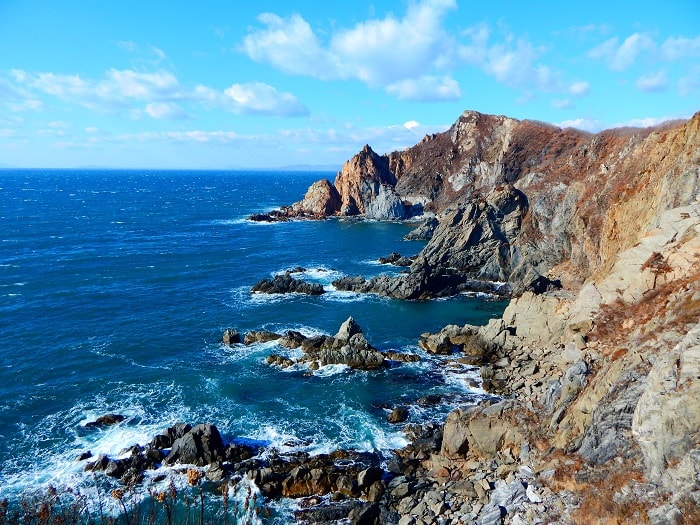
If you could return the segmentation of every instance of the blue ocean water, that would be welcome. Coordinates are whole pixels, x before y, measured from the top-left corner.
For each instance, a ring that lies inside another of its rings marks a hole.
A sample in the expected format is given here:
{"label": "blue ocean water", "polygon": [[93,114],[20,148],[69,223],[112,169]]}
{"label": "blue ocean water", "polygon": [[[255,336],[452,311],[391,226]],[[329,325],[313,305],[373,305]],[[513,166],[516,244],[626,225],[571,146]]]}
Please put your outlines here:
{"label": "blue ocean water", "polygon": [[[445,300],[412,302],[334,291],[330,282],[341,275],[371,275],[399,270],[378,265],[376,259],[393,251],[412,256],[423,244],[401,240],[413,225],[334,220],[260,224],[246,221],[247,215],[299,200],[312,182],[333,173],[160,171],[2,170],[0,174],[0,499],[40,485],[82,484],[86,475],[74,457],[85,450],[114,455],[134,443],[143,443],[177,421],[215,423],[226,439],[247,438],[274,445],[283,450],[329,451],[339,448],[386,451],[406,444],[401,428],[386,422],[387,407],[411,402],[429,393],[447,394],[444,404],[428,408],[411,407],[410,421],[441,420],[455,404],[479,400],[481,392],[468,386],[476,371],[443,366],[445,358],[427,356],[416,345],[419,335],[451,323],[482,324],[503,311],[503,302],[464,296]],[[273,344],[226,347],[219,342],[224,328],[334,334],[348,316],[354,316],[370,342],[380,349],[420,353],[424,360],[368,373],[328,366],[308,376],[303,369],[280,370],[265,364],[265,357],[273,352],[296,355]],[[318,297],[250,295],[251,284],[298,265],[308,269],[302,278],[325,284],[328,293]],[[113,428],[87,430],[83,424],[105,413],[122,413],[127,420]]]}

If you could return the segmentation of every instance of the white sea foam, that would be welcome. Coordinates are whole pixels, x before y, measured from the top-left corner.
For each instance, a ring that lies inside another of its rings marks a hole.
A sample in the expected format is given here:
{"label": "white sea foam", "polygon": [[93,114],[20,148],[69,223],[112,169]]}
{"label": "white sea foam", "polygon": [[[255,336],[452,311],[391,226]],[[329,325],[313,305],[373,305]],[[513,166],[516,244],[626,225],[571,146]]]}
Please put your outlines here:
{"label": "white sea foam", "polygon": [[232,219],[224,219],[214,220],[209,223],[213,225],[231,226],[249,223],[249,222],[253,222],[244,217]]}
{"label": "white sea foam", "polygon": [[348,365],[342,364],[330,364],[328,365],[322,366],[317,370],[313,371],[313,375],[321,377],[328,377],[332,376],[347,373],[352,369]]}

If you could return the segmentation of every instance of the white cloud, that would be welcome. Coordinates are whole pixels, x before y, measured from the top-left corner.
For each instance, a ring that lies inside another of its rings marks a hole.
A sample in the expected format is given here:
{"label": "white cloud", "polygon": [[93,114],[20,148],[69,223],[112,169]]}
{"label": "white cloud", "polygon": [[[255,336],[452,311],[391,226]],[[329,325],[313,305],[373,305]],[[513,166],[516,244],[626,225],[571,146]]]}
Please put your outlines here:
{"label": "white cloud", "polygon": [[652,117],[632,119],[628,121],[620,123],[613,124],[610,128],[631,127],[637,127],[641,128],[652,127],[657,126],[666,122],[678,119],[680,117],[661,116],[663,117]]}
{"label": "white cloud", "polygon": [[655,52],[656,45],[652,38],[646,33],[635,33],[627,37],[620,45],[618,37],[614,37],[604,42],[598,46],[590,50],[588,54],[589,58],[600,59],[607,63],[608,67],[613,70],[620,71],[628,68],[633,65],[639,56],[644,53]]}
{"label": "white cloud", "polygon": [[668,61],[678,60],[687,57],[700,57],[700,36],[694,38],[678,37],[671,37],[665,40],[660,48],[663,58]]}
{"label": "white cloud", "polygon": [[117,47],[118,47],[123,50],[129,52],[136,52],[138,49],[138,45],[133,41],[117,41],[116,43]]}
{"label": "white cloud", "polygon": [[551,102],[551,106],[556,109],[567,109],[573,107],[573,104],[570,99],[566,98],[568,99],[556,99]]}
{"label": "white cloud", "polygon": [[588,94],[590,90],[590,86],[588,82],[584,81],[578,81],[571,84],[568,89],[569,94],[580,97]]}
{"label": "white cloud", "polygon": [[305,75],[321,78],[340,78],[339,65],[333,63],[333,58],[322,46],[310,26],[300,15],[294,14],[286,20],[272,13],[265,13],[258,16],[258,21],[265,25],[265,29],[258,30],[248,34],[243,40],[242,49],[251,59],[260,62],[267,62],[285,73]]}
{"label": "white cloud", "polygon": [[408,79],[391,84],[386,87],[386,91],[397,96],[401,100],[405,100],[421,102],[453,101],[461,98],[461,90],[457,82],[453,79],[449,77],[442,77],[427,76],[416,79]]}
{"label": "white cloud", "polygon": [[403,127],[410,131],[416,128],[420,127],[420,123],[414,120],[412,120],[404,123]]}
{"label": "white cloud", "polygon": [[601,130],[601,122],[597,120],[593,119],[583,118],[579,118],[575,119],[571,119],[562,121],[555,124],[561,128],[574,128],[586,131],[592,132],[596,132]]}
{"label": "white cloud", "polygon": [[300,116],[308,114],[308,109],[295,97],[290,93],[277,91],[274,87],[264,83],[254,82],[243,84],[234,84],[223,91],[232,102],[233,111],[248,114],[266,114],[280,116]]}
{"label": "white cloud", "polygon": [[165,102],[157,102],[153,103],[147,104],[144,110],[146,114],[147,114],[153,118],[160,119],[184,119],[191,118],[183,109],[176,104]]}
{"label": "white cloud", "polygon": [[[101,79],[87,79],[80,76],[49,73],[33,74],[20,70],[10,72],[15,80],[25,87],[29,94],[32,90],[50,95],[69,103],[104,112],[125,114],[133,119],[139,119],[144,113],[156,119],[171,119],[192,118],[180,104],[199,105],[207,109],[215,108],[240,113],[289,117],[308,115],[308,109],[291,93],[278,91],[272,86],[261,83],[235,84],[223,92],[200,84],[192,88],[182,85],[173,73],[162,70],[151,72],[109,69]],[[33,104],[40,106],[42,101],[36,99],[23,102],[22,106],[17,105],[16,110],[27,109]]]}
{"label": "white cloud", "polygon": [[540,62],[541,57],[545,54],[545,49],[534,45],[528,39],[518,38],[511,34],[505,34],[501,41],[490,43],[491,32],[488,26],[484,24],[480,24],[463,32],[463,36],[468,39],[468,43],[460,45],[456,48],[454,60],[457,64],[477,67],[500,83],[516,89],[525,90],[522,100],[531,100],[533,94],[531,90],[550,92],[562,91],[563,87],[559,72]]}
{"label": "white cloud", "polygon": [[[271,13],[262,14],[257,18],[266,27],[250,31],[243,41],[241,48],[252,60],[268,63],[286,73],[305,75],[327,80],[356,78],[373,87],[385,87],[405,81],[429,77],[429,73],[439,66],[450,46],[450,40],[442,27],[443,19],[449,11],[456,8],[456,0],[425,0],[410,5],[402,19],[389,14],[383,19],[373,19],[360,23],[349,29],[342,29],[334,33],[327,43],[322,43],[306,20],[296,13],[286,19]],[[396,87],[396,93],[406,92]]]}
{"label": "white cloud", "polygon": [[668,79],[665,70],[660,70],[660,71],[641,76],[636,82],[636,86],[640,91],[647,92],[658,92],[665,91],[668,86]]}

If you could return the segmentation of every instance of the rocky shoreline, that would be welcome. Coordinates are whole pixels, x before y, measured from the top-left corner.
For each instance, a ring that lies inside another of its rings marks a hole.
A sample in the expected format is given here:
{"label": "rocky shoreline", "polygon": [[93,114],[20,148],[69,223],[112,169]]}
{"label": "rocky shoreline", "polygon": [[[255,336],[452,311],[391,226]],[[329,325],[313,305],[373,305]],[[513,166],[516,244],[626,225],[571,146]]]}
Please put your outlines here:
{"label": "rocky shoreline", "polygon": [[[334,282],[335,288],[411,300],[431,299],[469,291],[507,294],[511,299],[502,316],[483,326],[447,326],[436,334],[421,334],[419,346],[436,354],[454,353],[455,363],[479,367],[484,389],[494,397],[477,406],[463,406],[452,411],[442,425],[406,426],[410,445],[386,458],[362,456],[343,450],[332,456],[275,458],[279,463],[258,463],[253,451],[223,445],[209,426],[213,451],[189,460],[208,467],[208,473],[250,477],[269,496],[307,497],[295,519],[309,523],[466,524],[596,523],[674,525],[700,523],[700,116],[656,128],[610,130],[594,135],[544,124],[466,111],[446,133],[432,135],[407,150],[380,156],[367,146],[344,165],[334,181],[315,182],[300,202],[250,220],[321,219],[335,217],[398,221],[421,215],[428,220],[410,237],[428,239],[425,246],[399,274],[370,278],[348,276]],[[271,356],[270,366],[341,364],[372,370],[392,358],[376,350],[349,323],[335,335],[309,339],[301,334],[247,333],[242,342],[277,339],[283,345],[304,350],[300,363]],[[303,281],[289,274],[262,283],[257,292],[306,293]],[[171,443],[173,450],[200,449],[192,428]],[[134,449],[134,456],[177,462],[162,448]],[[235,345],[242,337],[232,331],[223,337]]]}

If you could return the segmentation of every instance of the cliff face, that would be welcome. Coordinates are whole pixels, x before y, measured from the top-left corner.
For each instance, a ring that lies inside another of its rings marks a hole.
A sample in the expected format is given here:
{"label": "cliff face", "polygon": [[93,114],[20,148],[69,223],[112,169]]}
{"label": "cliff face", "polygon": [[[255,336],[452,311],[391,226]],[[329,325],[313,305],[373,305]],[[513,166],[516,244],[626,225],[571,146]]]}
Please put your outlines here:
{"label": "cliff face", "polygon": [[[405,275],[364,280],[350,279],[337,286],[403,298],[422,298],[457,293],[474,284],[469,279],[509,281],[515,295],[502,316],[483,327],[446,327],[442,335],[472,359],[479,355],[484,388],[510,399],[491,407],[455,411],[446,421],[441,451],[425,461],[425,469],[478,484],[473,465],[496,461],[499,470],[487,476],[492,487],[539,487],[547,505],[540,518],[556,523],[697,523],[700,518],[700,124],[700,115],[656,128],[610,130],[594,135],[539,123],[465,112],[448,132],[430,136],[409,149],[380,158],[367,147],[344,166],[334,183],[343,204],[335,207],[335,215],[367,214],[381,193],[400,198],[406,214],[421,212],[436,214],[438,226]],[[490,504],[501,506],[494,490]],[[531,515],[512,516],[530,523]]]}
{"label": "cliff face", "polygon": [[[544,279],[576,289],[590,276],[608,270],[616,255],[638,242],[641,235],[663,211],[692,203],[697,195],[700,159],[700,112],[687,122],[670,123],[658,128],[609,130],[595,135],[536,122],[518,120],[468,111],[446,132],[430,136],[407,150],[380,157],[367,146],[343,166],[333,185],[340,198],[328,191],[329,200],[302,201],[294,206],[295,213],[309,216],[354,215],[383,220],[419,214],[435,214],[441,224],[410,270],[422,275],[401,279],[426,283],[423,289],[412,292],[411,297],[441,296],[460,290],[453,282],[474,280],[509,281],[517,295]],[[433,275],[448,272],[452,286],[441,289],[435,282],[445,282],[425,274],[428,268]],[[362,289],[390,295],[401,285],[381,285]]]}

